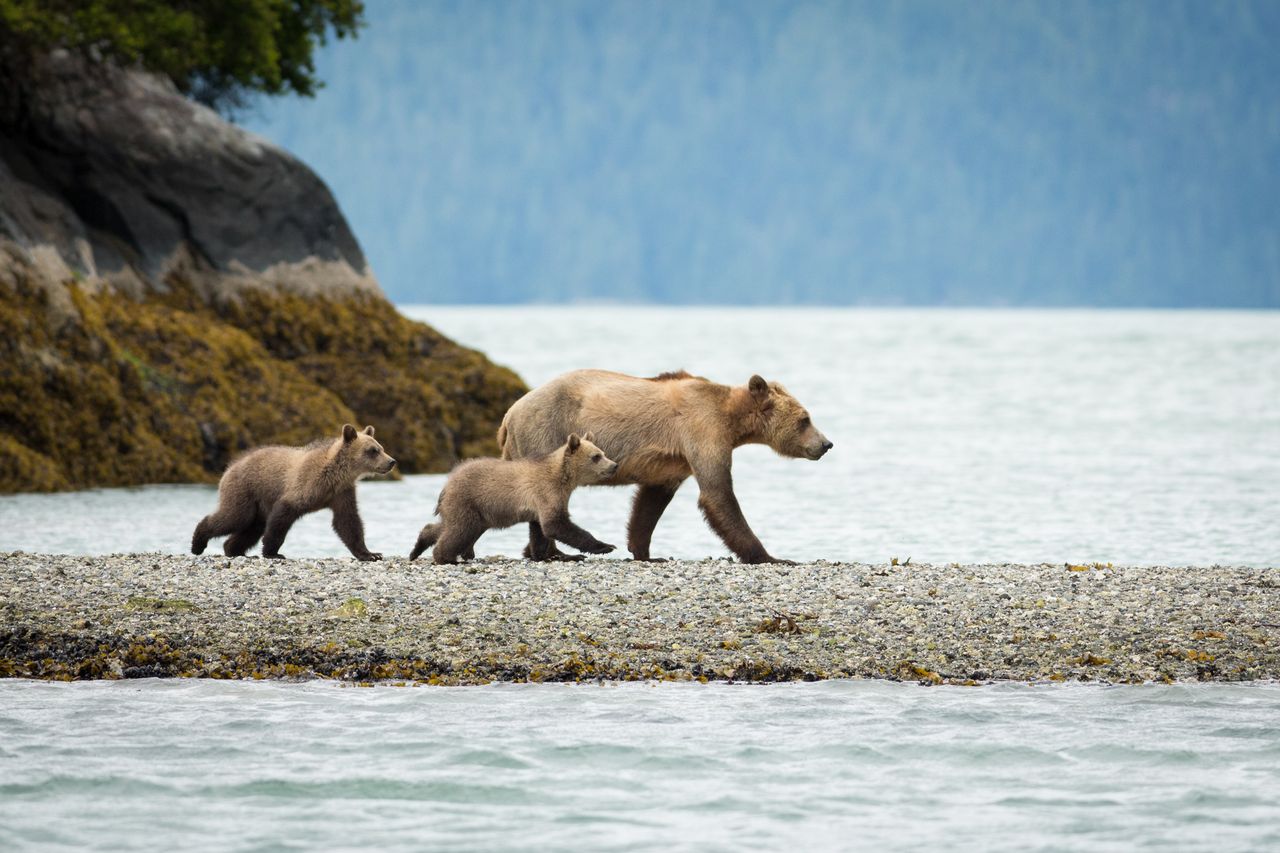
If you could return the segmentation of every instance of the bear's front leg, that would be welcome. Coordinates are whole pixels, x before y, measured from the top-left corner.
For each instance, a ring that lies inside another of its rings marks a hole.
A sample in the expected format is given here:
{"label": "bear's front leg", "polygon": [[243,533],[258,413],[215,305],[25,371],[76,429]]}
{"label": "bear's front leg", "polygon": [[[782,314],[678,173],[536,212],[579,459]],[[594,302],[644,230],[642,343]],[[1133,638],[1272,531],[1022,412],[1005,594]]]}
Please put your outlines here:
{"label": "bear's front leg", "polygon": [[570,521],[567,513],[560,513],[541,518],[539,522],[545,535],[551,539],[560,541],[580,551],[595,554],[604,554],[615,550],[615,546],[600,541],[591,534]]}
{"label": "bear's front leg", "polygon": [[305,513],[300,509],[281,500],[273,506],[268,518],[262,546],[262,557],[276,559],[282,559],[279,549],[293,523]]}
{"label": "bear's front leg", "polygon": [[368,550],[365,544],[363,526],[358,511],[354,486],[338,493],[331,504],[333,528],[341,540],[356,558],[362,561],[374,561],[382,559],[382,555]]}
{"label": "bear's front leg", "polygon": [[732,488],[732,481],[727,469],[697,476],[700,492],[698,504],[708,524],[741,562],[750,564],[777,563],[794,565],[793,561],[776,558],[770,555],[751,529],[744,516]]}

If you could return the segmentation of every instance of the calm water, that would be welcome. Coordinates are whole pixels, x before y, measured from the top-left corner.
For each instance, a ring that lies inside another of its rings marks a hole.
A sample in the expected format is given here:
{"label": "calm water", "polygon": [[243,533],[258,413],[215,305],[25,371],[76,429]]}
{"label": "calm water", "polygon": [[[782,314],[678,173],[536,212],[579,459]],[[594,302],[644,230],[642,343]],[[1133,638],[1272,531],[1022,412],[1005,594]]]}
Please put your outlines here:
{"label": "calm water", "polygon": [[[754,371],[785,384],[807,405],[836,448],[819,462],[781,459],[762,447],[742,447],[735,456],[734,483],[747,517],[770,551],[784,557],[879,561],[895,556],[928,562],[1017,561],[1280,565],[1280,313],[544,307],[404,309],[517,370],[532,386],[575,367],[598,366],[645,375],[682,367],[723,382],[745,383]],[[86,553],[185,550],[195,523],[216,504],[213,488],[168,486],[62,495],[0,497],[0,549]],[[419,475],[400,482],[362,484],[360,499],[372,549],[405,555],[430,514],[444,477]],[[690,481],[678,495],[655,531],[654,555],[701,557],[726,553],[696,511],[697,487]],[[626,489],[579,490],[572,509],[580,523],[605,541],[623,546],[630,496]],[[294,527],[283,551],[294,556],[346,555],[324,516],[316,515]],[[519,554],[523,533],[490,533],[480,541],[480,554]],[[395,435],[378,434],[393,455]]]}
{"label": "calm water", "polygon": [[[717,685],[525,686],[443,689],[346,689],[324,684],[142,682],[63,685],[0,681],[0,849],[382,847],[413,849],[814,849],[907,847],[973,849],[1275,849],[1280,834],[1280,685],[921,687],[870,682],[749,687]],[[759,447],[739,450],[734,478],[746,514],[771,552],[794,558],[1036,561],[1280,565],[1280,313],[1012,312],[559,308],[405,309],[515,368],[533,385],[575,366],[601,366],[647,375],[680,366],[724,382],[745,382],[754,371],[789,385],[837,447],[820,463],[784,460]],[[215,505],[212,487],[161,486],[63,495],[0,497],[0,549],[81,553],[185,549],[194,523]],[[432,507],[443,477],[419,476],[359,489],[373,549],[405,554]],[[655,554],[697,557],[724,553],[697,513],[692,483],[678,495],[655,534]],[[594,488],[574,497],[574,516],[601,538],[622,545],[629,494]],[[283,551],[296,556],[345,554],[321,515],[296,525]],[[517,531],[486,535],[479,553],[518,554],[523,536]]]}
{"label": "calm water", "polygon": [[148,681],[70,684],[5,683],[0,711],[0,847],[115,847],[253,849],[344,847],[412,849],[720,849],[1135,849],[1263,850],[1280,843],[1280,686],[997,687],[940,689],[878,682],[844,682],[756,687],[715,685],[505,686],[448,689],[342,688],[333,685]]}

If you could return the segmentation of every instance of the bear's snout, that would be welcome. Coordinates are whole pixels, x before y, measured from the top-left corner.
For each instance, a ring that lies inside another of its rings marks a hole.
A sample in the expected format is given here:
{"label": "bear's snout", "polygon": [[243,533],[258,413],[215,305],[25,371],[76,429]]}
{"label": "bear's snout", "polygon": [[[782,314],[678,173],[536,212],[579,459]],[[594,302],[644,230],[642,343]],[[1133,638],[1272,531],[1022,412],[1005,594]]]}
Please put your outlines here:
{"label": "bear's snout", "polygon": [[393,470],[397,463],[394,458],[389,458],[385,468],[382,473],[388,473]]}
{"label": "bear's snout", "polygon": [[811,454],[811,458],[814,460],[820,459],[834,446],[832,442],[824,437],[815,451]]}

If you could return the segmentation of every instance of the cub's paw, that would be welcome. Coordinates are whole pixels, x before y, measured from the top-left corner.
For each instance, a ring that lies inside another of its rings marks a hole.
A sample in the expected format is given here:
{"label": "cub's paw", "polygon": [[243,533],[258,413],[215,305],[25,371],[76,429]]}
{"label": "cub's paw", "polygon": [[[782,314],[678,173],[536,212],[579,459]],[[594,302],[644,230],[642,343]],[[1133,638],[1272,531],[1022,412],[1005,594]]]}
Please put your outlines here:
{"label": "cub's paw", "polygon": [[601,542],[585,550],[589,553],[596,554],[606,554],[615,550],[616,546],[606,543]]}
{"label": "cub's paw", "polygon": [[360,561],[381,561],[383,557],[382,553],[372,552],[367,552],[357,557]]}

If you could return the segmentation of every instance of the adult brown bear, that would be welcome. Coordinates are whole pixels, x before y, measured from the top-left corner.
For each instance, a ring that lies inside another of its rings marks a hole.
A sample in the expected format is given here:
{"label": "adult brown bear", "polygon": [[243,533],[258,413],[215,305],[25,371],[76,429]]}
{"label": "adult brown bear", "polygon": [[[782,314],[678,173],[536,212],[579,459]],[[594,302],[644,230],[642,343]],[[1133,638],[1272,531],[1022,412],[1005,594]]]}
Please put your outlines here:
{"label": "adult brown bear", "polygon": [[[745,386],[726,386],[680,371],[646,379],[602,370],[579,370],[565,374],[527,393],[508,410],[498,431],[498,442],[505,459],[520,459],[554,452],[568,433],[593,432],[598,446],[619,465],[617,472],[600,485],[638,485],[628,528],[628,548],[635,560],[649,560],[653,529],[681,483],[692,474],[700,489],[698,504],[710,526],[740,560],[747,563],[786,562],[770,556],[745,520],[732,487],[732,450],[747,443],[765,444],[784,456],[819,460],[833,445],[813,426],[806,408],[780,385],[753,375]],[[531,543],[541,541],[542,533],[535,522],[530,524]]]}

